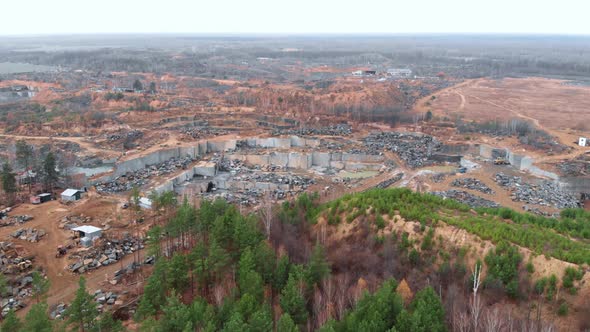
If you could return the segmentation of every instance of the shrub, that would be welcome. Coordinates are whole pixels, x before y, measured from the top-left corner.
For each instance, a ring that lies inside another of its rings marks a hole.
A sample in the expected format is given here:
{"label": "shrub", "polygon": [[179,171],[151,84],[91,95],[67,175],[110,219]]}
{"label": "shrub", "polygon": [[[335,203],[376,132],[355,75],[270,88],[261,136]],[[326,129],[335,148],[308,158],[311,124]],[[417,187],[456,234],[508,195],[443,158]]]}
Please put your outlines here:
{"label": "shrub", "polygon": [[559,305],[557,313],[559,316],[563,316],[567,315],[569,310],[568,306],[566,302],[564,302]]}
{"label": "shrub", "polygon": [[420,261],[420,254],[416,249],[412,249],[410,252],[408,257],[410,262],[413,266],[415,266],[419,265]]}

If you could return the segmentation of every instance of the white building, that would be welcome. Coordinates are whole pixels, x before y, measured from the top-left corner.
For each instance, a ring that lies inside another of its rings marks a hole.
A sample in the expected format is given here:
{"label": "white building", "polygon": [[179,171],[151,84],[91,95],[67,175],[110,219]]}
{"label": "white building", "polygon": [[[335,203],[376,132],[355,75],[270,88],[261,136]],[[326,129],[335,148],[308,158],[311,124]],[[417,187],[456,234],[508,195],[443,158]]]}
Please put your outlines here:
{"label": "white building", "polygon": [[77,232],[78,232],[80,239],[80,243],[85,246],[87,247],[92,245],[93,240],[97,238],[100,238],[102,234],[102,229],[94,226],[88,225],[83,225],[85,226],[80,226],[72,229],[72,231]]}
{"label": "white building", "polygon": [[387,70],[388,75],[399,78],[406,78],[411,77],[412,73],[412,71],[411,69],[401,68],[393,68]]}
{"label": "white building", "polygon": [[583,137],[579,137],[579,141],[578,142],[579,146],[585,147],[586,145],[587,147],[587,138]]}
{"label": "white building", "polygon": [[81,197],[82,192],[80,190],[74,189],[68,189],[61,193],[61,197],[62,201],[66,202],[71,201],[76,201],[80,199]]}

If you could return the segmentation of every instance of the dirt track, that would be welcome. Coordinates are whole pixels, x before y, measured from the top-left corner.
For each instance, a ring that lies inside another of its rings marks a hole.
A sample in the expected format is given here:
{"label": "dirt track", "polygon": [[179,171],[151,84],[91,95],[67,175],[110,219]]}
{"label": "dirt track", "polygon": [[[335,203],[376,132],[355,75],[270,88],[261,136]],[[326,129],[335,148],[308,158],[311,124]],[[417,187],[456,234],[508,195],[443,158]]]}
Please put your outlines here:
{"label": "dirt track", "polygon": [[[48,294],[48,302],[49,306],[64,302],[69,302],[74,296],[78,286],[79,275],[71,273],[66,267],[72,262],[66,256],[61,258],[55,257],[57,247],[68,242],[71,232],[59,228],[60,220],[66,215],[83,211],[88,213],[85,215],[94,214],[94,210],[105,210],[99,206],[93,208],[87,198],[73,206],[64,206],[58,201],[52,201],[38,205],[23,204],[12,211],[10,215],[32,215],[34,219],[22,225],[16,225],[0,228],[0,240],[7,240],[23,246],[34,256],[34,265],[43,267],[51,283],[50,290]],[[105,283],[105,274],[111,279],[115,271],[133,261],[133,255],[128,255],[122,261],[85,274],[88,289],[92,291],[102,287]],[[44,229],[47,233],[39,242],[34,243],[12,238],[9,234],[22,227]],[[19,316],[24,316],[30,307],[29,306],[18,312]],[[91,203],[95,203],[101,199],[93,197]],[[106,215],[112,211],[103,211]]]}

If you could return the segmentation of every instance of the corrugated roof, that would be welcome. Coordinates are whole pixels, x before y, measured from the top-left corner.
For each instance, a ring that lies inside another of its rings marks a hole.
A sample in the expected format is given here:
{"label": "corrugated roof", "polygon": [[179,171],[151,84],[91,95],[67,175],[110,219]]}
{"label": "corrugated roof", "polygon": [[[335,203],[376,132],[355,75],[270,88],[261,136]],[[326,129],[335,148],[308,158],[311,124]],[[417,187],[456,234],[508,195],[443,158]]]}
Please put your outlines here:
{"label": "corrugated roof", "polygon": [[76,189],[68,189],[61,193],[62,196],[73,196],[75,195],[80,191]]}
{"label": "corrugated roof", "polygon": [[87,234],[88,233],[94,233],[100,231],[102,231],[102,229],[94,226],[88,225],[83,225],[85,226],[81,226],[71,229],[74,231],[79,231]]}
{"label": "corrugated roof", "polygon": [[140,201],[140,204],[149,205],[150,205],[151,207],[152,203],[151,199],[145,197],[141,197],[139,201]]}

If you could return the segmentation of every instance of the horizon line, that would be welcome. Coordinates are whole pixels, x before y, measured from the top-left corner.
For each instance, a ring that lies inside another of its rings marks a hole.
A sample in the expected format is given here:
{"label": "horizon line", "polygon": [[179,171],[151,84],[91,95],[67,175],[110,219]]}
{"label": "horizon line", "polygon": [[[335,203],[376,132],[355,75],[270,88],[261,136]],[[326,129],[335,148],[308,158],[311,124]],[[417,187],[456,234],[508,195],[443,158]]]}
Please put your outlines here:
{"label": "horizon line", "polygon": [[541,32],[54,32],[49,33],[30,33],[8,34],[0,33],[0,37],[12,37],[16,38],[31,37],[49,37],[56,36],[60,37],[75,36],[151,36],[155,35],[166,36],[201,36],[205,37],[209,36],[220,37],[290,37],[316,37],[320,36],[335,37],[351,37],[358,36],[377,37],[400,36],[500,36],[511,36],[515,37],[522,36],[537,36],[541,37],[545,36],[578,37],[590,37],[590,33]]}

